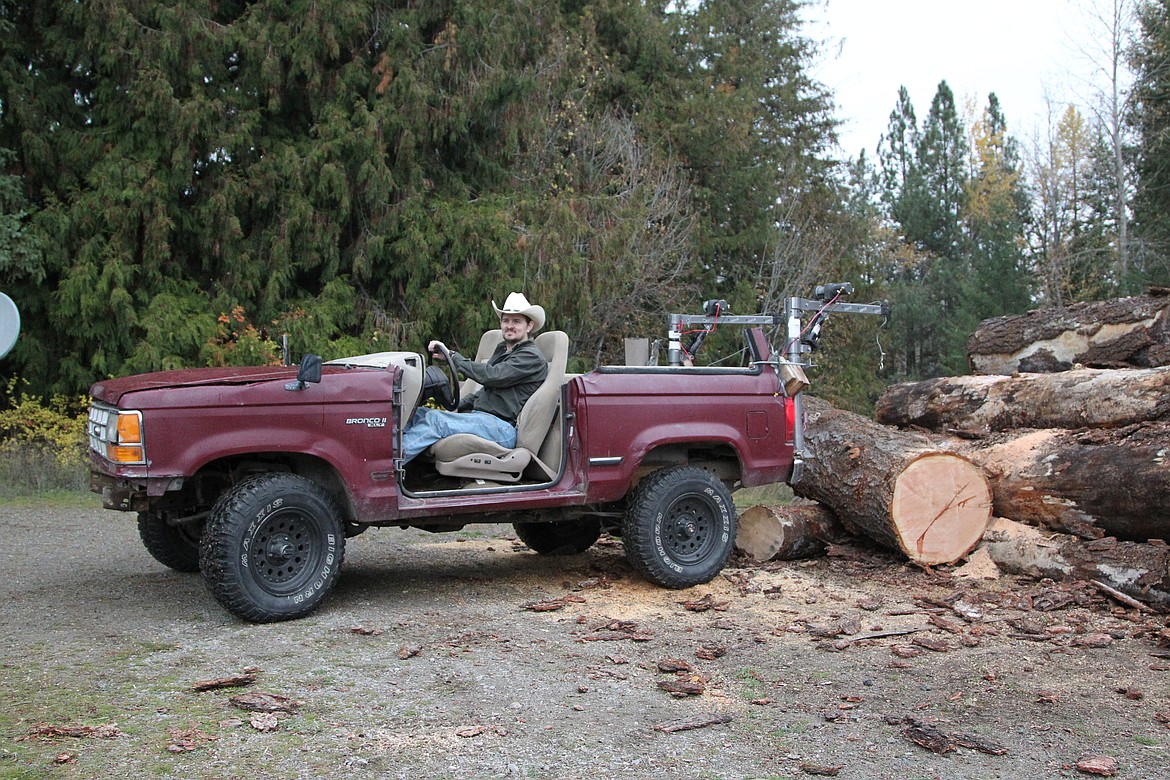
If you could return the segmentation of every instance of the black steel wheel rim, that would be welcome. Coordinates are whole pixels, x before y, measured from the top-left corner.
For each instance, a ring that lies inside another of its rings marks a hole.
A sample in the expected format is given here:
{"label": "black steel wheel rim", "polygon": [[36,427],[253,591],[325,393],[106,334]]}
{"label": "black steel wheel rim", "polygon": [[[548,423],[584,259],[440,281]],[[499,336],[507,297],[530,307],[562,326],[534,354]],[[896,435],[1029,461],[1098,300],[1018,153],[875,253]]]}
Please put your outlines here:
{"label": "black steel wheel rim", "polygon": [[277,512],[265,519],[253,537],[249,550],[249,563],[256,581],[265,591],[277,596],[292,595],[302,590],[316,576],[322,554],[322,548],[317,537],[317,525],[311,517],[298,510],[288,509]]}
{"label": "black steel wheel rim", "polygon": [[662,539],[665,550],[673,560],[683,565],[702,562],[709,554],[717,538],[719,520],[716,508],[698,496],[686,495],[672,502],[662,520]]}

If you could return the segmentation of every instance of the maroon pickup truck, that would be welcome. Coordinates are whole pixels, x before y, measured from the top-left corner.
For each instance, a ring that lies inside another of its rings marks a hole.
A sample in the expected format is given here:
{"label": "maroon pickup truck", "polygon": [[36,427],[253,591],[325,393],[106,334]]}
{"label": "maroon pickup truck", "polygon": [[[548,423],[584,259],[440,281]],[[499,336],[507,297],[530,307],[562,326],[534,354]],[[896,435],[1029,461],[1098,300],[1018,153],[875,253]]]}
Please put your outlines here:
{"label": "maroon pickup truck", "polygon": [[[604,530],[620,536],[631,564],[648,579],[667,588],[685,588],[714,578],[735,546],[736,518],[731,489],[792,480],[799,476],[799,404],[789,379],[809,341],[799,335],[788,344],[792,362],[771,350],[761,324],[783,324],[781,316],[735,318],[716,308],[701,316],[674,315],[669,336],[670,365],[608,366],[580,375],[565,374],[569,339],[557,330],[536,337],[550,365],[548,377],[520,414],[517,446],[510,450],[466,434],[445,439],[407,465],[400,460],[401,422],[410,418],[435,370],[419,353],[389,352],[331,361],[309,356],[296,366],[174,370],[95,383],[89,419],[91,486],[107,508],[137,513],[141,541],[158,561],[178,571],[201,571],[209,590],[226,609],[247,620],[264,622],[298,618],[316,609],[339,577],[347,539],[374,525],[453,531],[469,523],[512,522],[520,539],[539,554],[575,554],[589,548]],[[681,336],[735,323],[747,324],[743,366],[693,367]],[[443,372],[447,404],[455,404],[461,388],[450,364]],[[821,307],[816,319],[844,305],[833,300],[797,301]],[[489,354],[499,331],[485,334],[479,353]],[[790,333],[808,307],[787,312]]]}

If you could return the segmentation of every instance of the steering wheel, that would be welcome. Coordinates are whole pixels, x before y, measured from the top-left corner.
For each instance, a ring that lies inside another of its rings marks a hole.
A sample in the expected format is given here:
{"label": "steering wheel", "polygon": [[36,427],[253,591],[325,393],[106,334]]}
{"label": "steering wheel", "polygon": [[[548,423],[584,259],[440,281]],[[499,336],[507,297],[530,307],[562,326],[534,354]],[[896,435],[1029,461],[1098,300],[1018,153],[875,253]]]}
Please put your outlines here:
{"label": "steering wheel", "polygon": [[[456,411],[460,402],[460,386],[457,370],[450,351],[447,347],[440,342],[439,349],[445,359],[445,369],[439,369],[446,377],[446,386],[434,394],[435,400],[444,408],[450,411]],[[428,369],[424,378],[424,389],[435,372],[430,371],[433,366],[434,356],[428,348]]]}

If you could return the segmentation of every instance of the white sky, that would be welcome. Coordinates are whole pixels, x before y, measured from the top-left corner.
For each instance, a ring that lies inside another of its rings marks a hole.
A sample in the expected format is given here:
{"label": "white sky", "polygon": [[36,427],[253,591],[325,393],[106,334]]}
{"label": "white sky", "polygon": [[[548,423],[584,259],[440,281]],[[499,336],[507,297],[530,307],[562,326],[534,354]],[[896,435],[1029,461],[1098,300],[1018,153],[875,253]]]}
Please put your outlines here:
{"label": "white sky", "polygon": [[816,0],[805,9],[808,37],[825,42],[822,64],[811,73],[835,94],[838,118],[845,122],[839,130],[843,155],[855,158],[863,147],[871,161],[880,137],[885,131],[901,85],[908,89],[920,126],[941,81],[945,79],[955,95],[957,108],[963,116],[969,99],[979,112],[984,108],[991,91],[998,96],[1010,133],[1026,145],[1036,129],[1047,123],[1046,93],[1062,108],[1069,102],[1084,104],[1076,95],[1088,95],[1093,66],[1083,51],[1099,49],[1103,29],[1087,20],[1086,7],[1112,5],[1112,0]]}

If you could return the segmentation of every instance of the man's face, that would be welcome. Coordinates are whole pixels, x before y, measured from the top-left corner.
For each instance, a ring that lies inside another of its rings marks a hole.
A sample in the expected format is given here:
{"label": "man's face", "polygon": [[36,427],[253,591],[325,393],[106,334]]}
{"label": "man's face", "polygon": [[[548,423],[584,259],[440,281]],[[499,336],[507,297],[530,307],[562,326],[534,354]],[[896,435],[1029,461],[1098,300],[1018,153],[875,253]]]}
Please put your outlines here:
{"label": "man's face", "polygon": [[533,322],[523,315],[511,314],[503,314],[500,319],[500,325],[505,343],[510,346],[525,341],[528,337],[533,327]]}

